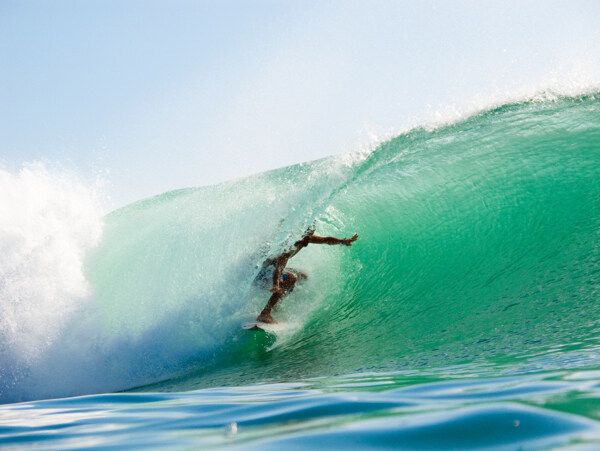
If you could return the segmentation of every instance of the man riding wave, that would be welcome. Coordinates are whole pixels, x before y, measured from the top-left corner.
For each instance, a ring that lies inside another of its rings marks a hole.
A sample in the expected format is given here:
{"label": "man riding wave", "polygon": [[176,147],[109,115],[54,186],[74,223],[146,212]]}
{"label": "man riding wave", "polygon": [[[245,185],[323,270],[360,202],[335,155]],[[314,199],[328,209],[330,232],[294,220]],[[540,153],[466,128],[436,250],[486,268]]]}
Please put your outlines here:
{"label": "man riding wave", "polygon": [[326,244],[330,245],[343,244],[347,246],[351,246],[353,242],[357,240],[359,234],[355,234],[350,238],[338,238],[330,236],[322,236],[316,235],[313,228],[309,228],[305,233],[300,240],[296,241],[289,249],[273,259],[268,259],[264,262],[261,270],[257,278],[266,281],[271,275],[273,286],[270,291],[272,294],[265,307],[257,318],[257,321],[268,323],[277,323],[271,315],[271,310],[283,296],[290,292],[299,278],[306,279],[308,275],[296,270],[285,270],[288,260],[309,244]]}

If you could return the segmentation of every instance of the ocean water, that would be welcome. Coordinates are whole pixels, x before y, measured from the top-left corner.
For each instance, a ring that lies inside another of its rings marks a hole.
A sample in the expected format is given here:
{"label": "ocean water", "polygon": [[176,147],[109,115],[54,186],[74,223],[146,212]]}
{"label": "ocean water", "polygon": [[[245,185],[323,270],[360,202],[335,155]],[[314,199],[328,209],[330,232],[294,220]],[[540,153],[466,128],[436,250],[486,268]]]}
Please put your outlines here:
{"label": "ocean water", "polygon": [[[0,268],[0,446],[15,449],[240,447],[267,449],[325,447],[420,449],[597,449],[600,445],[600,100],[598,93],[572,97],[544,96],[492,108],[450,125],[414,128],[369,150],[305,163],[213,186],[168,192],[102,215],[90,190],[71,177],[33,165],[16,174],[0,171],[0,247],[5,257]],[[360,237],[352,247],[310,245],[289,263],[308,274],[272,315],[285,326],[275,335],[242,330],[241,325],[257,316],[270,293],[252,283],[263,261],[294,242],[310,224],[321,234]]]}

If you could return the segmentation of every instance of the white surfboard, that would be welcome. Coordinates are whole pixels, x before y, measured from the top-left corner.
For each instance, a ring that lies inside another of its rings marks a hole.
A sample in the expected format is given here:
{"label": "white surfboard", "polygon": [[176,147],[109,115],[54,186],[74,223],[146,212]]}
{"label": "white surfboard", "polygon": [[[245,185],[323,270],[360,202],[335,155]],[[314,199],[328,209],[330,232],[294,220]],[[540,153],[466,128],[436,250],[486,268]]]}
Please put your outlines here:
{"label": "white surfboard", "polygon": [[242,326],[243,329],[253,331],[260,331],[275,334],[285,329],[284,324],[280,323],[273,324],[255,321],[253,322],[244,323]]}

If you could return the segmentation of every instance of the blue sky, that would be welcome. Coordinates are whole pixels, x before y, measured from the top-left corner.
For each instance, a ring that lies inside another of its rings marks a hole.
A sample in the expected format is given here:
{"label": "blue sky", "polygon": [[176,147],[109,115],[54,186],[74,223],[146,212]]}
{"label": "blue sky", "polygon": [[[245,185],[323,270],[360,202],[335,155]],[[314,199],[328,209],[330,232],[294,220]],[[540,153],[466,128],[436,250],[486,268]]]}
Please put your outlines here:
{"label": "blue sky", "polygon": [[1,1],[0,10],[0,165],[14,172],[25,163],[39,161],[68,168],[88,178],[101,173],[115,206],[172,189],[210,184],[274,168],[348,151],[416,123],[550,87],[571,89],[600,84],[600,2],[594,1],[267,1]]}

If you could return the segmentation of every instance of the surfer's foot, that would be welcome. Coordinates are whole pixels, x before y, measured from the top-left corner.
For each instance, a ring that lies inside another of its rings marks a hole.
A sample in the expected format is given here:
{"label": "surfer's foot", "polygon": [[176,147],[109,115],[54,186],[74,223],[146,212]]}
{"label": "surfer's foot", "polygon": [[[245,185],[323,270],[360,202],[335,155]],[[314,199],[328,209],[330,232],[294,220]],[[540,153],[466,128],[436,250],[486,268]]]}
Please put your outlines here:
{"label": "surfer's foot", "polygon": [[273,324],[277,324],[277,321],[272,317],[270,313],[267,313],[263,311],[257,318],[257,321],[265,323]]}

